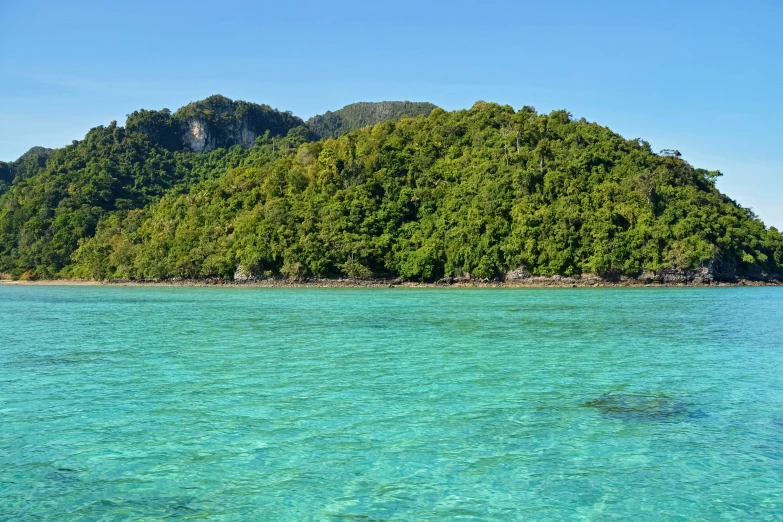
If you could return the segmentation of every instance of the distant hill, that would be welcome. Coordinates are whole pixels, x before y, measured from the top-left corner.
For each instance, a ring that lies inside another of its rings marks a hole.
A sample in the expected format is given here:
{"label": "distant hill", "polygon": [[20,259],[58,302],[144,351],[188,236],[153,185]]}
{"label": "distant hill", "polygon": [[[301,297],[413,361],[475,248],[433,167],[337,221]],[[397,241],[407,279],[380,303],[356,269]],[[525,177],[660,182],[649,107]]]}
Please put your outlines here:
{"label": "distant hill", "polygon": [[11,186],[15,178],[21,180],[33,175],[45,166],[46,160],[54,149],[47,148],[38,146],[34,146],[13,162],[0,162],[0,196]]}
{"label": "distant hill", "polygon": [[315,116],[307,120],[307,125],[311,132],[319,139],[328,138],[335,138],[352,131],[367,126],[374,125],[381,122],[397,120],[405,116],[415,117],[428,115],[438,106],[425,102],[393,101],[385,101],[383,102],[360,102],[348,105],[334,112],[328,110],[325,114]]}
{"label": "distant hill", "polygon": [[33,160],[37,162],[40,158],[45,157],[49,154],[55,149],[38,146],[33,146],[26,152],[19,157],[14,163],[22,163],[28,160],[35,159]]}

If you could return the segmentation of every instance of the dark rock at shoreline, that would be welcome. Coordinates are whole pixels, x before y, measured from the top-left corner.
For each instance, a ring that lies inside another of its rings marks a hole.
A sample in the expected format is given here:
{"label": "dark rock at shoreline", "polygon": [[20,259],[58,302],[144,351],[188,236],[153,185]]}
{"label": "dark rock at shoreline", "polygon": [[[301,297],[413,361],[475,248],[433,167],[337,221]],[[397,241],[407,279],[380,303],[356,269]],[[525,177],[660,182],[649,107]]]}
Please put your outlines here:
{"label": "dark rock at shoreline", "polygon": [[607,277],[594,274],[585,274],[573,276],[532,276],[521,279],[475,279],[465,276],[442,278],[434,282],[405,281],[399,278],[389,279],[385,278],[371,279],[305,277],[293,280],[282,278],[270,277],[260,274],[249,275],[242,273],[233,280],[219,278],[191,279],[176,278],[153,280],[130,280],[126,279],[104,280],[57,279],[33,281],[0,280],[0,284],[101,284],[167,286],[298,287],[334,288],[357,287],[441,287],[464,288],[476,287],[489,288],[567,288],[612,287],[733,286],[783,286],[783,276],[763,274],[757,278],[736,278],[732,280],[709,278],[696,270],[692,273],[684,275],[676,272],[666,274],[648,272],[637,278],[624,276],[616,277]]}

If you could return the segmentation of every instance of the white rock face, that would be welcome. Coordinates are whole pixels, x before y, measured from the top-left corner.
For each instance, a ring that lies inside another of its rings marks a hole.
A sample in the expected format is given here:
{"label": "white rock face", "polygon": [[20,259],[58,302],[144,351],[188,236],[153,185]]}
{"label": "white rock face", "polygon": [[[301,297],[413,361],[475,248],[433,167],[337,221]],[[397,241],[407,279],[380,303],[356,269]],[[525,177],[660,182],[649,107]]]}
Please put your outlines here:
{"label": "white rock face", "polygon": [[[206,121],[196,118],[190,118],[187,122],[187,126],[183,134],[183,141],[193,152],[208,152],[217,148],[218,144],[215,136],[210,135]],[[258,134],[248,128],[247,122],[234,122],[227,125],[226,132],[229,138],[225,143],[220,143],[220,147],[226,147],[236,143],[240,144],[243,148],[248,148],[253,146]]]}
{"label": "white rock face", "polygon": [[239,143],[242,147],[247,148],[252,147],[257,137],[257,134],[249,129],[248,129],[247,125],[243,123],[241,127],[239,138]]}
{"label": "white rock face", "polygon": [[240,264],[235,271],[234,276],[234,281],[239,282],[245,282],[265,279],[265,276],[261,273],[257,273],[253,271],[249,270]]}
{"label": "white rock face", "polygon": [[188,119],[188,128],[183,137],[185,144],[189,146],[194,152],[200,152],[212,150],[215,148],[214,143],[214,139],[210,138],[207,131],[205,122],[194,118]]}
{"label": "white rock face", "polygon": [[524,266],[520,266],[515,269],[508,271],[505,277],[506,280],[511,281],[516,281],[528,279],[532,277],[529,271]]}

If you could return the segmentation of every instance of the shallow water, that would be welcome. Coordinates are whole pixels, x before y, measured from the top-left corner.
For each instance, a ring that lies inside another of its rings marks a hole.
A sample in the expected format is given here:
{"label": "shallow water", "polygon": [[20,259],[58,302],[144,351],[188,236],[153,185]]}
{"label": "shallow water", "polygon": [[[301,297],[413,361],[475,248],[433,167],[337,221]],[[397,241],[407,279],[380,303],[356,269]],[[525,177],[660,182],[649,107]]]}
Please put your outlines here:
{"label": "shallow water", "polygon": [[783,288],[481,290],[433,289],[304,289],[76,287],[0,287],[0,520],[130,520],[174,517],[185,520],[783,520]]}

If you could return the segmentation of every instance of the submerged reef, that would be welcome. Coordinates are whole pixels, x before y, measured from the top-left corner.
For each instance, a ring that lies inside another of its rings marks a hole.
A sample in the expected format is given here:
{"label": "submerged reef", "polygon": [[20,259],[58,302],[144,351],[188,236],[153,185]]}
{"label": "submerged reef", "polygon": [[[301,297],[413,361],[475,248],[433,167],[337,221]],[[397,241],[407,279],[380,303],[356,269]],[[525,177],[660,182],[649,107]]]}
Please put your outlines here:
{"label": "submerged reef", "polygon": [[586,402],[582,405],[596,409],[605,416],[627,420],[673,420],[696,416],[700,416],[698,412],[692,411],[688,404],[683,401],[664,395],[620,393],[607,393]]}

